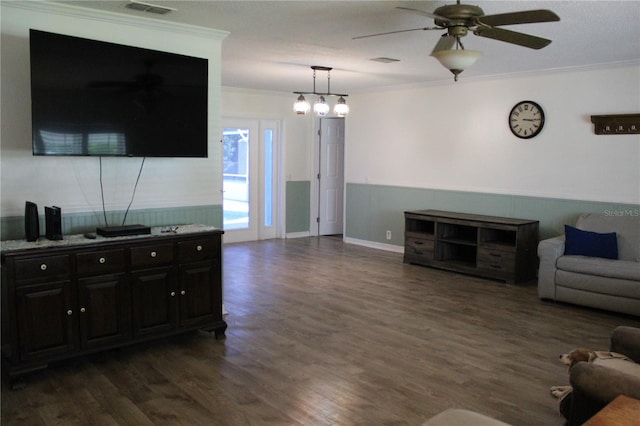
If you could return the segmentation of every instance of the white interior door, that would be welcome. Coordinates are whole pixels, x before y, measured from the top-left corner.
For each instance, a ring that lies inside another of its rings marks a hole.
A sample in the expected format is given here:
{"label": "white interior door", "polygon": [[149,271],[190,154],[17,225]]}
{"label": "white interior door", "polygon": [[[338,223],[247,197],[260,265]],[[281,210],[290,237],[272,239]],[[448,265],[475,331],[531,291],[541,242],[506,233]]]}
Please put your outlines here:
{"label": "white interior door", "polygon": [[242,119],[223,118],[223,215],[224,243],[274,238],[278,236],[280,187],[279,172],[279,122],[272,120]]}
{"label": "white interior door", "polygon": [[319,164],[319,186],[318,235],[334,235],[343,233],[344,166],[344,118],[339,118],[320,119]]}

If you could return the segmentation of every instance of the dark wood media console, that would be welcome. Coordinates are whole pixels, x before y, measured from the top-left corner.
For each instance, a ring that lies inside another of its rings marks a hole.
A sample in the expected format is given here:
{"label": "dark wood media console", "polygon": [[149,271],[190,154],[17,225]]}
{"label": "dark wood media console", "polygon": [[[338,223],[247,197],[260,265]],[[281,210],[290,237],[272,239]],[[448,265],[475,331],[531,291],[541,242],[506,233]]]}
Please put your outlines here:
{"label": "dark wood media console", "polygon": [[227,326],[222,315],[221,230],[201,225],[187,225],[171,233],[155,227],[150,235],[89,240],[80,235],[67,236],[61,241],[38,240],[35,244],[24,241],[2,241],[2,357],[4,373],[12,380],[25,373],[45,367],[51,362],[179,333],[200,329],[215,333],[216,338],[223,337]]}
{"label": "dark wood media console", "polygon": [[535,278],[537,270],[538,221],[431,210],[405,211],[405,241],[404,262],[444,269],[501,280],[511,283],[526,281]]}

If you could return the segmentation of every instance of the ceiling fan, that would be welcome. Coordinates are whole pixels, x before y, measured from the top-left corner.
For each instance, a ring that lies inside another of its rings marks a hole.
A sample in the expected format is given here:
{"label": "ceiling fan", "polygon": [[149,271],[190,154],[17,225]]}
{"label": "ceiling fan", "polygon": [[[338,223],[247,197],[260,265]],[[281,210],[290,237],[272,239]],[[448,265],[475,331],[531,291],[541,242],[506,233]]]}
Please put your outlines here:
{"label": "ceiling fan", "polygon": [[437,8],[433,13],[406,7],[395,7],[399,9],[419,14],[434,19],[435,26],[392,31],[355,37],[352,39],[358,39],[414,31],[437,30],[446,30],[433,49],[430,55],[435,57],[454,74],[454,78],[457,82],[458,74],[462,72],[466,66],[470,65],[482,54],[477,51],[465,50],[460,38],[467,35],[469,31],[478,36],[501,41],[533,49],[542,49],[552,41],[547,39],[498,27],[509,25],[560,21],[559,17],[552,11],[543,9],[514,12],[490,15],[486,15],[480,7],[471,5],[462,4],[457,0],[456,5],[447,5]]}

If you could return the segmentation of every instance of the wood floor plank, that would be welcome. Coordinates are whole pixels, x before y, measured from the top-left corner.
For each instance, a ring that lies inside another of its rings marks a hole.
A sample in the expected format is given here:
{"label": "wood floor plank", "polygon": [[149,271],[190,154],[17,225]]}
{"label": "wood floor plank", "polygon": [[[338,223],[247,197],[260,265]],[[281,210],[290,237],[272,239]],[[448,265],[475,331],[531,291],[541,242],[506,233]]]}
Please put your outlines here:
{"label": "wood floor plank", "polygon": [[555,399],[549,394],[549,386],[568,384],[566,367],[558,361],[558,355],[577,347],[607,349],[612,328],[622,324],[640,327],[640,318],[537,299],[535,282],[514,285],[401,263],[402,255],[344,243],[337,238],[318,238],[266,241],[225,245],[224,255],[224,297],[228,326],[226,340],[217,340],[209,333],[197,332],[59,363],[27,377],[27,389],[11,392],[3,382],[1,424],[184,425],[418,425],[444,409],[455,407],[475,410],[515,425],[563,425]]}

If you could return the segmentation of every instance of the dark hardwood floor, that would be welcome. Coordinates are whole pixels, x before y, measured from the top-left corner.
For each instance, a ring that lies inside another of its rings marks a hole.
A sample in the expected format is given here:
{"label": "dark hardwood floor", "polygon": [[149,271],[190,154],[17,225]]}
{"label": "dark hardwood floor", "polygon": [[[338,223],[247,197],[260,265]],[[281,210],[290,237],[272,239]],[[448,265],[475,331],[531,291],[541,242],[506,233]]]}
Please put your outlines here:
{"label": "dark hardwood floor", "polygon": [[225,245],[224,254],[224,296],[228,326],[224,341],[199,332],[59,363],[27,377],[27,388],[16,392],[2,386],[2,424],[67,425],[417,425],[449,406],[474,410],[515,425],[562,425],[549,386],[567,384],[567,369],[558,360],[558,355],[576,347],[608,349],[610,332],[617,325],[640,326],[640,318],[538,300],[534,282],[517,286],[402,263],[402,255],[346,244],[335,238],[305,238]]}

